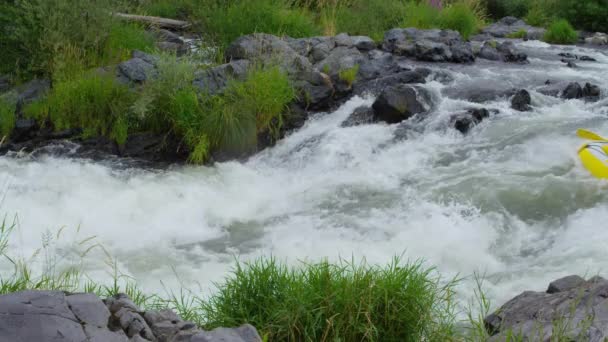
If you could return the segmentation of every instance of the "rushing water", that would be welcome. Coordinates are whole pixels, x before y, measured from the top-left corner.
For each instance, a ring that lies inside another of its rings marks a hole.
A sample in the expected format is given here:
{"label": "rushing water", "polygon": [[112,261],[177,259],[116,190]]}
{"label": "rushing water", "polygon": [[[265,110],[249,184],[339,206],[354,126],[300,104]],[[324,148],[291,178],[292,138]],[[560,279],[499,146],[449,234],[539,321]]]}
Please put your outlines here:
{"label": "rushing water", "polygon": [[[20,224],[11,245],[12,253],[26,257],[36,252],[46,231],[54,233],[64,226],[58,247],[60,256],[79,248],[78,242],[92,235],[119,261],[119,268],[137,279],[148,290],[200,284],[204,289],[224,276],[237,256],[243,260],[270,254],[287,261],[364,257],[371,262],[384,263],[395,255],[424,259],[446,276],[486,274],[485,289],[496,304],[525,289],[543,289],[549,281],[566,274],[606,274],[608,266],[608,183],[592,178],[580,165],[576,152],[582,142],[574,135],[577,128],[588,128],[608,136],[608,53],[580,48],[557,48],[536,41],[520,45],[530,56],[531,64],[522,66],[480,61],[470,66],[443,65],[455,80],[447,85],[434,81],[426,84],[439,104],[427,119],[395,137],[398,127],[379,124],[345,128],[339,126],[356,107],[374,102],[371,98],[353,98],[333,113],[319,115],[309,121],[305,127],[245,163],[229,162],[211,167],[181,167],[163,171],[143,170],[119,165],[53,157],[22,158],[0,157],[0,191],[5,197],[0,209],[5,213],[18,215]],[[579,100],[564,101],[535,92],[547,79],[590,82],[601,86],[604,99],[592,104]],[[531,90],[534,110],[526,113],[514,112],[505,98],[480,105],[460,99],[458,94],[478,89],[522,87]],[[500,113],[483,122],[465,136],[448,127],[449,114],[465,108],[483,107],[500,109]],[[578,62],[579,69],[567,69],[556,55],[563,50],[595,57],[599,62]],[[103,256],[84,258],[93,277],[104,278]],[[462,286],[463,299],[470,295],[472,283],[465,281]]]}

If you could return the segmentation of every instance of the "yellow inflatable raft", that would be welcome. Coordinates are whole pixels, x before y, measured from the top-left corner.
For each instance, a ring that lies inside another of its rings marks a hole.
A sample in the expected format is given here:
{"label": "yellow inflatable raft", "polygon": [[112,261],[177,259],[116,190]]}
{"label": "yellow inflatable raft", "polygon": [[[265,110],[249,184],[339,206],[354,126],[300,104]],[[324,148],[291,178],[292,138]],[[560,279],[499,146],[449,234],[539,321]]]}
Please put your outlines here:
{"label": "yellow inflatable raft", "polygon": [[584,167],[589,170],[592,175],[598,178],[604,178],[608,179],[608,141],[596,141],[585,144],[578,153]]}

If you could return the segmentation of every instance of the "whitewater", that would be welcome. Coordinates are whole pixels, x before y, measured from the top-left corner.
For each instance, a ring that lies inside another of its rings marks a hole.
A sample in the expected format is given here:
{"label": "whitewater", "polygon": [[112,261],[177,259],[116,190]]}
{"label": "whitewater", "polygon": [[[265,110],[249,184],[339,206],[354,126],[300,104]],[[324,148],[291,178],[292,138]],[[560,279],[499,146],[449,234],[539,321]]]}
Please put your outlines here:
{"label": "whitewater", "polygon": [[[334,112],[316,114],[298,131],[246,161],[219,163],[212,166],[174,166],[167,169],[142,169],[122,160],[93,161],[45,154],[0,156],[0,213],[19,220],[9,247],[10,254],[30,259],[44,244],[52,245],[57,265],[79,259],[93,240],[107,251],[86,253],[80,262],[92,279],[108,279],[108,260],[115,260],[120,271],[136,280],[147,291],[163,291],[183,287],[208,291],[230,271],[236,259],[244,261],[270,255],[294,265],[302,261],[355,259],[383,265],[396,255],[433,265],[444,278],[462,277],[458,292],[463,303],[471,298],[474,287],[473,274],[483,275],[485,292],[496,306],[524,290],[543,290],[548,282],[569,274],[587,275],[606,274],[608,267],[608,183],[592,178],[579,162],[576,150],[584,143],[575,134],[576,128],[586,128],[608,137],[608,50],[555,46],[533,41],[518,43],[518,48],[529,55],[530,64],[520,65],[479,61],[472,65],[426,65],[452,80],[447,83],[432,75],[424,86],[433,94],[435,106],[426,119],[401,125],[372,124],[353,127],[340,126],[358,106],[373,104],[373,97],[353,97]],[[547,80],[589,82],[600,86],[603,92],[599,102],[560,99],[536,92]],[[494,88],[526,88],[532,93],[532,111],[516,113],[505,96],[482,104],[469,102],[463,95]],[[465,135],[449,127],[450,115],[468,108],[483,108],[500,110]],[[567,68],[556,55],[561,51],[590,56],[597,62],[577,62],[579,68]],[[10,265],[2,262],[2,272],[8,272]]]}

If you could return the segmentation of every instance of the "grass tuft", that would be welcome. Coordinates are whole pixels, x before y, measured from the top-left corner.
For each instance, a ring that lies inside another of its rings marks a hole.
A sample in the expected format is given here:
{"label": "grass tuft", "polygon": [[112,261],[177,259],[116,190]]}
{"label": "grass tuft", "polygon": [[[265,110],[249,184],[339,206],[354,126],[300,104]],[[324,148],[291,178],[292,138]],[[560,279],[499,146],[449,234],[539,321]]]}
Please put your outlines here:
{"label": "grass tuft", "polygon": [[523,39],[527,37],[527,31],[523,29],[521,29],[516,32],[507,35],[507,38],[518,39]]}
{"label": "grass tuft", "polygon": [[237,264],[235,271],[202,308],[207,320],[205,327],[209,329],[221,326],[237,326],[244,323],[251,323],[271,341],[436,341],[447,339],[453,332],[453,316],[442,314],[451,308],[451,295],[453,283],[443,285],[431,275],[433,271],[425,268],[419,263],[403,263],[398,257],[385,267],[373,266],[344,261],[333,264],[326,261],[303,265],[291,269],[271,258],[244,264]]}
{"label": "grass tuft", "polygon": [[465,2],[457,2],[440,11],[439,21],[439,25],[441,28],[454,30],[459,32],[464,39],[468,39],[473,34],[477,32],[478,23],[478,19],[470,7]]}
{"label": "grass tuft", "polygon": [[554,22],[550,25],[545,34],[543,39],[545,42],[557,44],[572,44],[577,42],[578,38],[578,34],[570,24],[567,20],[562,19]]}
{"label": "grass tuft", "polygon": [[355,81],[359,71],[359,65],[355,65],[354,67],[343,70],[340,71],[338,75],[339,79],[346,83],[349,87],[351,87]]}
{"label": "grass tuft", "polygon": [[16,120],[15,113],[15,105],[4,99],[0,97],[0,145],[2,144],[1,141],[8,139],[15,125]]}

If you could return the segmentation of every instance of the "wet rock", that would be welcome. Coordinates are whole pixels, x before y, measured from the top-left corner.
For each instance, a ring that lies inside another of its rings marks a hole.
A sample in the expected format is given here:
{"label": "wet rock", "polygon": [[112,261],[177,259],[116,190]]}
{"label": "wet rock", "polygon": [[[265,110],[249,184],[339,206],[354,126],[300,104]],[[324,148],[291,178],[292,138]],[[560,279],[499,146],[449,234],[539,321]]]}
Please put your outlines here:
{"label": "wet rock", "polygon": [[214,95],[223,92],[230,79],[245,80],[250,63],[248,60],[237,60],[211,68],[199,71],[196,73],[192,84],[206,94]]}
{"label": "wet rock", "polygon": [[577,64],[572,61],[568,61],[566,64],[567,67],[572,68],[576,68],[578,67]]}
{"label": "wet rock", "polygon": [[16,119],[14,128],[11,137],[12,141],[17,142],[23,141],[27,139],[32,138],[35,134],[38,127],[36,120],[32,119],[20,118]]}
{"label": "wet rock", "polygon": [[487,331],[493,336],[488,341],[504,341],[508,333],[517,332],[523,340],[535,341],[540,340],[547,341],[555,339],[555,321],[560,323],[560,334],[569,340],[578,341],[601,342],[608,337],[608,326],[604,323],[608,321],[608,298],[608,281],[601,279],[585,281],[575,275],[554,281],[546,293],[527,291],[512,299],[484,320]]}
{"label": "wet rock", "polygon": [[549,294],[552,294],[560,292],[568,291],[584,284],[585,280],[579,276],[575,275],[571,275],[554,281],[550,283],[546,292]]}
{"label": "wet rock", "polygon": [[520,31],[526,31],[526,38],[529,39],[536,40],[540,39],[544,35],[545,31],[544,29],[531,26],[526,24],[524,21],[514,17],[505,17],[497,22],[490,25],[486,27],[482,30],[482,34],[498,38],[506,38],[510,35],[516,33]]}
{"label": "wet rock", "polygon": [[385,33],[383,45],[383,50],[399,55],[412,57],[422,61],[466,63],[473,62],[475,59],[470,43],[464,41],[458,32],[449,30],[420,30],[413,28],[407,28],[405,29],[393,29]]}
{"label": "wet rock", "polygon": [[342,33],[335,36],[334,39],[335,42],[338,47],[342,46],[343,47],[353,47],[354,43],[352,38],[347,34],[346,33]]}
{"label": "wet rock", "polygon": [[588,98],[592,100],[596,100],[600,98],[601,92],[601,88],[600,90],[599,86],[588,83],[587,82],[583,88],[583,97]]}
{"label": "wet rock", "polygon": [[416,84],[425,83],[426,81],[427,74],[419,69],[416,70],[399,72],[391,75],[374,79],[369,81],[356,83],[354,86],[354,94],[361,95],[366,93],[379,94],[385,89],[392,86],[407,84]]}
{"label": "wet rock", "polygon": [[460,113],[453,115],[450,120],[452,127],[464,134],[468,133],[471,129],[485,119],[489,117],[490,113],[487,109],[483,108],[477,108],[475,109],[471,109],[464,113]]}
{"label": "wet rock", "polygon": [[558,56],[563,57],[569,59],[576,59],[579,58],[575,55],[570,53],[559,53]]}
{"label": "wet rock", "polygon": [[383,121],[390,124],[397,123],[408,119],[415,115],[429,111],[431,108],[431,96],[426,90],[420,87],[408,85],[398,85],[385,88],[373,104],[373,108],[376,120]]}
{"label": "wet rock", "polygon": [[585,43],[591,45],[608,45],[608,34],[604,33],[597,32],[592,36],[585,39]]}
{"label": "wet rock", "polygon": [[470,84],[456,84],[450,88],[446,88],[443,92],[445,96],[456,99],[462,99],[470,102],[479,103],[483,103],[500,99],[512,97],[516,93],[516,89],[511,88],[506,84],[498,82],[478,82]]}
{"label": "wet rock", "polygon": [[95,294],[75,294],[67,297],[67,303],[71,310],[80,321],[87,325],[91,325],[97,327],[107,327],[111,313],[106,306]]}
{"label": "wet rock", "polygon": [[561,95],[562,98],[567,99],[579,99],[583,97],[583,90],[579,83],[575,82],[571,82],[573,83],[569,83],[563,91]]}
{"label": "wet rock", "polygon": [[495,41],[486,41],[483,45],[478,54],[478,57],[484,59],[490,60],[497,61],[502,59],[502,55],[500,54],[496,48],[497,44]]}
{"label": "wet rock", "polygon": [[262,340],[254,327],[248,324],[247,324],[235,329],[218,328],[208,332],[202,332],[198,334],[191,337],[190,342],[209,342],[224,341],[229,342],[261,342]]}
{"label": "wet rock", "polygon": [[311,52],[311,56],[314,63],[320,62],[326,58],[336,46],[336,42],[332,39],[327,37],[325,39],[321,39],[318,43],[314,45]]}
{"label": "wet rock", "polygon": [[373,123],[375,118],[374,111],[372,107],[362,106],[355,109],[351,115],[343,122],[342,121],[341,127],[350,127],[362,125],[369,124]]}
{"label": "wet rock", "polygon": [[527,56],[525,53],[521,53],[515,46],[513,42],[509,41],[505,41],[504,43],[498,44],[496,48],[498,52],[502,55],[502,60],[506,62],[523,63],[527,62]]}
{"label": "wet rock", "polygon": [[521,89],[515,94],[511,100],[511,108],[512,108],[518,111],[529,111],[531,108],[531,98],[530,93],[526,90],[525,89]]}
{"label": "wet rock", "polygon": [[20,117],[22,109],[25,105],[40,99],[50,90],[51,81],[47,79],[34,79],[16,88],[17,93],[16,102],[16,112]]}
{"label": "wet rock", "polygon": [[580,56],[579,59],[581,61],[595,62],[597,61],[596,59],[589,56],[583,55],[584,56]]}

